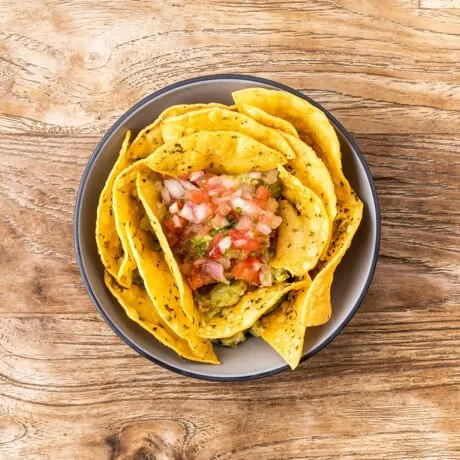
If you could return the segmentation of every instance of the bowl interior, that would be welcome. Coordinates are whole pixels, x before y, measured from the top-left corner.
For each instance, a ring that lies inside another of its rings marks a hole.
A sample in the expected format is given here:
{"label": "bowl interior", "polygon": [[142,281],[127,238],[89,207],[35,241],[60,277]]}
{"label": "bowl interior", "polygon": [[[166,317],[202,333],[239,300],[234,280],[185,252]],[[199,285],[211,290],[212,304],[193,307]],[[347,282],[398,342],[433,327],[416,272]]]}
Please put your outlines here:
{"label": "bowl interior", "polygon": [[[173,370],[198,377],[224,380],[253,378],[273,373],[286,368],[286,364],[274,350],[260,339],[251,338],[235,349],[216,347],[217,353],[222,362],[221,366],[206,365],[185,361],[159,343],[139,326],[130,320],[105,287],[103,280],[103,268],[98,255],[94,236],[97,204],[99,195],[116,158],[126,130],[130,129],[135,133],[155,119],[163,109],[175,104],[206,102],[232,103],[231,91],[255,86],[281,88],[274,83],[247,78],[229,76],[197,81],[191,81],[168,88],[142,101],[121,118],[107,134],[92,157],[83,177],[76,209],[76,248],[84,281],[93,300],[101,313],[115,331],[130,345],[144,355]],[[307,330],[304,347],[304,357],[312,355],[332,339],[346,323],[359,305],[371,280],[377,255],[379,234],[378,211],[371,178],[364,161],[347,138],[341,127],[333,121],[342,146],[344,171],[352,186],[365,204],[363,220],[350,248],[336,272],[332,290],[333,316],[327,324]]]}

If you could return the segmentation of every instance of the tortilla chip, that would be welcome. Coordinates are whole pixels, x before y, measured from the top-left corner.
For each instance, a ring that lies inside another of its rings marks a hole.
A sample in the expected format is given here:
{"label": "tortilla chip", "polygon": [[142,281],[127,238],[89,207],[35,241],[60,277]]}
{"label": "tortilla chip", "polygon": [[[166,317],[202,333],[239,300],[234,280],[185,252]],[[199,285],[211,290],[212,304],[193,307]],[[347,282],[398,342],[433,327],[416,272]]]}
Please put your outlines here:
{"label": "tortilla chip", "polygon": [[308,307],[307,327],[314,326],[323,324],[328,321],[332,313],[330,293],[331,288],[335,271],[349,247],[362,219],[363,211],[363,204],[353,191],[348,200],[344,203],[339,203],[337,217],[334,223],[334,227],[330,245],[326,254],[319,262],[313,271],[314,278],[307,295],[306,300]]}
{"label": "tortilla chip", "polygon": [[162,134],[165,142],[177,141],[183,137],[201,131],[236,131],[251,137],[265,145],[284,154],[288,158],[294,158],[294,153],[289,143],[280,133],[259,123],[252,118],[240,113],[220,108],[209,108],[192,112],[168,119],[162,125]]}
{"label": "tortilla chip", "polygon": [[293,125],[289,122],[281,118],[272,115],[268,113],[257,107],[245,104],[242,104],[240,108],[241,112],[253,118],[260,123],[271,128],[278,130],[295,137],[299,138],[298,132]]}
{"label": "tortilla chip", "polygon": [[196,336],[198,324],[189,320],[181,307],[178,288],[166,262],[163,253],[156,250],[153,244],[153,235],[140,228],[140,222],[145,212],[141,202],[137,198],[133,192],[137,194],[136,181],[138,172],[146,167],[139,161],[126,170],[116,179],[114,187],[114,212],[116,216],[117,229],[122,242],[129,245],[128,258],[133,269],[130,273],[132,286],[132,272],[136,267],[143,280],[147,292],[161,318],[178,336],[187,340],[196,355],[207,360],[217,359],[214,354],[211,343]]}
{"label": "tortilla chip", "polygon": [[222,311],[222,316],[218,315],[213,318],[207,323],[202,323],[198,333],[199,336],[211,339],[218,339],[227,338],[232,336],[251,327],[260,317],[266,313],[288,292],[292,290],[300,289],[308,285],[308,281],[300,281],[293,283],[284,283],[276,284],[272,286],[259,288],[244,295],[242,299],[235,305],[227,308]]}
{"label": "tortilla chip", "polygon": [[163,216],[164,211],[160,208],[159,203],[161,203],[160,189],[154,185],[155,176],[153,172],[140,171],[137,176],[137,187],[138,195],[144,207],[152,228],[156,235],[168,266],[174,277],[179,291],[180,302],[183,309],[188,318],[193,321],[197,321],[197,313],[195,309],[192,292],[189,286],[185,281],[170,247],[160,222]]}
{"label": "tortilla chip", "polygon": [[141,130],[137,135],[130,147],[127,155],[132,161],[145,158],[157,148],[164,143],[162,135],[161,124],[163,121],[170,117],[174,117],[189,112],[209,107],[226,107],[225,105],[214,103],[208,104],[182,104],[169,107],[162,112],[152,123]]}
{"label": "tortilla chip", "polygon": [[201,131],[182,138],[176,142],[171,142],[163,145],[145,160],[147,165],[154,171],[176,177],[184,174],[209,168],[215,173],[240,174],[254,170],[263,171],[271,170],[287,162],[286,158],[278,151],[272,149],[252,138],[238,132],[228,131]]}
{"label": "tortilla chip", "polygon": [[316,154],[312,148],[302,141],[288,134],[284,134],[293,149],[295,153],[295,158],[290,160],[286,166],[287,170],[301,181],[303,185],[313,190],[323,202],[331,223],[335,219],[337,211],[337,199],[335,193],[334,184],[327,168],[323,162]]}
{"label": "tortilla chip", "polygon": [[271,266],[288,270],[292,275],[303,276],[316,266],[328,243],[331,226],[323,203],[315,193],[303,185],[298,179],[287,172],[285,168],[279,167],[279,178],[283,185],[282,196],[288,200],[280,200],[280,214],[283,220],[279,228],[275,255],[270,262]]}
{"label": "tortilla chip", "polygon": [[208,362],[219,363],[214,353],[210,340],[204,340],[196,335],[197,325],[187,318],[180,304],[179,292],[174,279],[164,259],[163,254],[151,247],[152,236],[134,226],[127,226],[127,235],[134,258],[148,294],[162,320],[180,337],[186,339],[195,354]]}
{"label": "tortilla chip", "polygon": [[123,308],[130,319],[138,324],[157,339],[160,343],[173,350],[180,356],[193,361],[206,362],[216,364],[213,359],[209,361],[195,355],[188,342],[175,334],[159,316],[144,287],[139,285],[134,284],[128,289],[119,285],[106,270],[104,274],[104,279],[106,286]]}
{"label": "tortilla chip", "polygon": [[116,230],[115,223],[115,219],[112,209],[112,191],[113,185],[118,174],[128,166],[130,162],[127,156],[131,132],[127,131],[121,147],[119,155],[108,177],[100,196],[97,210],[96,225],[96,241],[100,257],[105,268],[112,276],[117,277],[123,258],[123,249]]}
{"label": "tortilla chip", "polygon": [[133,272],[136,268],[136,264],[126,235],[126,226],[130,215],[143,216],[143,210],[141,204],[136,198],[137,191],[135,187],[135,181],[140,162],[133,164],[121,172],[116,178],[113,187],[112,197],[114,221],[117,234],[123,250],[123,257],[116,278],[119,283],[123,286],[129,288],[132,283],[132,276]]}
{"label": "tortilla chip", "polygon": [[350,191],[349,185],[342,172],[341,155],[339,140],[333,127],[323,112],[305,100],[288,92],[258,88],[249,88],[232,93],[233,98],[240,111],[244,104],[251,105],[263,110],[272,115],[280,117],[292,123],[297,130],[302,140],[311,145],[329,169],[332,178],[336,189],[337,198],[346,198]]}
{"label": "tortilla chip", "polygon": [[302,356],[304,339],[307,325],[307,311],[308,305],[305,300],[308,290],[308,284],[311,284],[311,279],[308,279],[308,283],[305,288],[295,291],[290,292],[286,300],[277,308],[272,312],[264,316],[252,327],[251,332],[260,337],[275,349],[291,367],[293,370],[297,367]]}

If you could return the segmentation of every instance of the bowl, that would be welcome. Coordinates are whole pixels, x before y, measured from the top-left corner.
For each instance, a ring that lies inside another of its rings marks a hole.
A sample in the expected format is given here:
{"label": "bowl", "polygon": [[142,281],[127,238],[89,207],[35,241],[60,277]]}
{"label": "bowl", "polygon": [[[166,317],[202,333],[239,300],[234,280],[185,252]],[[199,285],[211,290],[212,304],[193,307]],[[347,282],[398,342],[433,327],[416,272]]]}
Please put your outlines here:
{"label": "bowl", "polygon": [[77,260],[83,281],[90,296],[100,314],[118,336],[137,352],[165,368],[187,376],[216,381],[233,381],[253,379],[271,375],[288,369],[287,365],[271,347],[258,338],[251,338],[236,348],[215,347],[222,364],[217,366],[186,361],[164,346],[130,319],[104,286],[103,267],[99,258],[95,240],[95,226],[98,198],[108,175],[117,157],[125,132],[129,129],[135,133],[155,119],[164,109],[172,105],[209,102],[232,103],[231,92],[254,86],[284,90],[305,99],[325,112],[335,129],[341,143],[344,171],[352,186],[364,203],[363,220],[350,248],[336,271],[332,291],[333,315],[327,324],[309,329],[306,335],[302,360],[306,360],[320,351],[338,335],[357,311],[370,285],[378,257],[380,238],[380,221],[378,201],[374,183],[368,165],[352,137],[330,113],[310,98],[291,88],[273,81],[251,76],[226,74],[200,77],[182,81],[164,88],[148,96],[136,104],[117,120],[101,140],[86,166],[77,195],[74,226],[74,240]]}

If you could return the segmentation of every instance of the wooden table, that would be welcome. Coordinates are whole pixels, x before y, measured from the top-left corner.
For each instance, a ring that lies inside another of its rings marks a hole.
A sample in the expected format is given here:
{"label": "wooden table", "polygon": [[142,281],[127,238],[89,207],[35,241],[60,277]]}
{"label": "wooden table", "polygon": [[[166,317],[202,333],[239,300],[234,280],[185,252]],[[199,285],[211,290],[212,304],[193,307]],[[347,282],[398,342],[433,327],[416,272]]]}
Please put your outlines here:
{"label": "wooden table", "polygon": [[[460,458],[460,310],[459,306],[460,188],[460,5],[458,0],[222,1],[15,1],[0,0],[0,458],[169,459],[380,458]],[[211,383],[178,376],[141,358],[117,338],[96,312],[83,287],[74,258],[72,242],[73,205],[82,170],[101,136],[128,107],[144,96],[172,82],[197,75],[227,72],[246,73],[272,78],[303,91],[328,107],[355,136],[375,176],[382,210],[382,248],[375,279],[364,304],[345,331],[326,349],[295,371],[248,383]]]}

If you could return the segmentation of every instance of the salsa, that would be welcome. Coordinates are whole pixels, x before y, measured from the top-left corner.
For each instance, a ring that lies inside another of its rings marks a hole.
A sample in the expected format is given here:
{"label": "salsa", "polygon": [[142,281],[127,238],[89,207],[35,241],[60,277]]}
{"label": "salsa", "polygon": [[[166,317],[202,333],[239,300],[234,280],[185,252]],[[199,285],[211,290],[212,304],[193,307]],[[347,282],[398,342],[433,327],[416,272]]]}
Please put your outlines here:
{"label": "salsa", "polygon": [[240,176],[218,175],[205,171],[198,171],[176,178],[164,176],[161,191],[162,198],[167,210],[162,222],[168,241],[179,262],[180,269],[192,289],[196,290],[210,284],[219,283],[229,284],[235,280],[240,280],[254,286],[270,286],[274,282],[271,269],[268,264],[277,229],[283,220],[277,214],[279,197],[281,189],[277,169],[264,172],[252,172]]}

